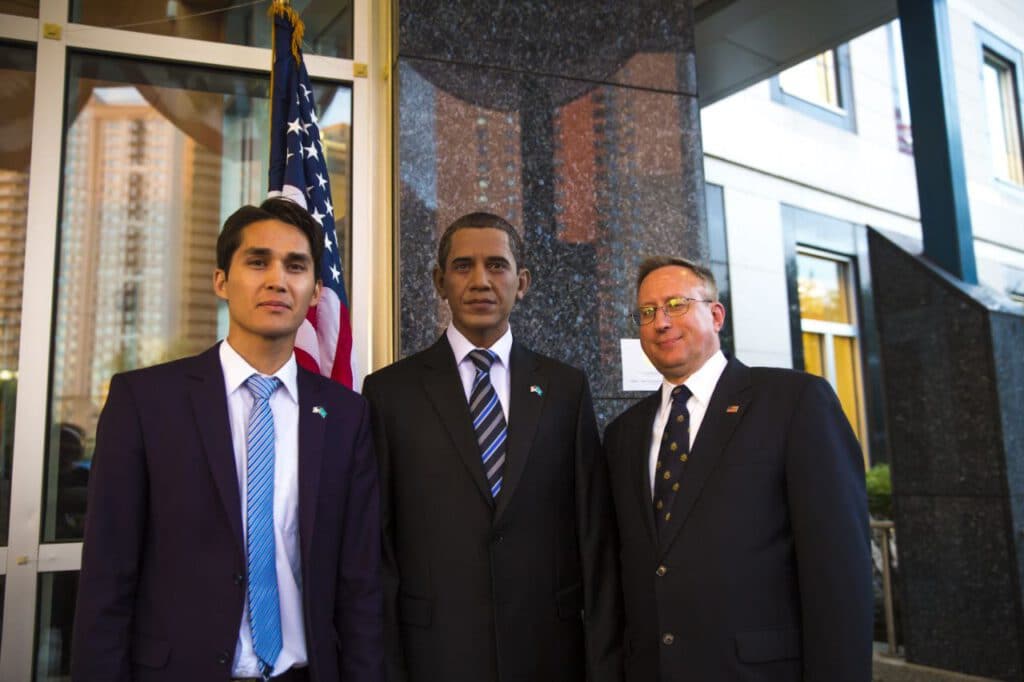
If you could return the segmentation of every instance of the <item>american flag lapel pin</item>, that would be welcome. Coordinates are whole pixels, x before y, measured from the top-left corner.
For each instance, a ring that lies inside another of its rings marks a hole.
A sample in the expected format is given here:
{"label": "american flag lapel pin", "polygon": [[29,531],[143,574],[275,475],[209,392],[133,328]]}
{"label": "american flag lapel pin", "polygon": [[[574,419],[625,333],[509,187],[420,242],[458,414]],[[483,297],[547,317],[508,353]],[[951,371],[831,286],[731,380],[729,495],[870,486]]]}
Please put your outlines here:
{"label": "american flag lapel pin", "polygon": [[733,405],[729,405],[726,410],[727,415],[728,414],[735,414],[739,412],[740,407],[737,403]]}

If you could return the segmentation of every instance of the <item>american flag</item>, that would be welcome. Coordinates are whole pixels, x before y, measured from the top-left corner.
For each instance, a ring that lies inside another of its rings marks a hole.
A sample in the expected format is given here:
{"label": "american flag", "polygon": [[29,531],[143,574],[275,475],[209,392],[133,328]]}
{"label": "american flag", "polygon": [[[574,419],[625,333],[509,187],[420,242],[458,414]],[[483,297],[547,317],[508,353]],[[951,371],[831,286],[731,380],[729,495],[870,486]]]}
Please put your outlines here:
{"label": "american flag", "polygon": [[325,247],[320,269],[323,288],[319,304],[311,308],[297,334],[295,352],[300,365],[350,387],[352,383],[351,349],[352,332],[335,224],[335,210],[332,204],[329,178],[319,131],[312,87],[301,53],[302,23],[295,11],[283,3],[275,2],[273,6],[273,70],[271,84],[271,135],[269,173],[269,196],[283,196],[306,208],[323,229]]}

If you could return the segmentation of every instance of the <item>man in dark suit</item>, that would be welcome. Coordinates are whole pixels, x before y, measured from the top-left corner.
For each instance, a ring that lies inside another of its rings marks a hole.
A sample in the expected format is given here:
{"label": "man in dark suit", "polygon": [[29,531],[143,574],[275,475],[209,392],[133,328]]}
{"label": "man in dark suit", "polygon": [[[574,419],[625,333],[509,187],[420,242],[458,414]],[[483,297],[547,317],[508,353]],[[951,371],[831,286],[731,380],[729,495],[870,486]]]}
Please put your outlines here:
{"label": "man in dark suit", "polygon": [[710,270],[682,259],[654,258],[641,264],[635,317],[643,350],[664,379],[658,391],[623,413],[607,428],[605,440],[622,545],[621,559],[626,618],[626,678],[632,682],[720,680],[867,682],[871,679],[872,600],[868,521],[862,455],[830,385],[818,377],[788,370],[748,367],[721,354],[718,333],[726,316]]}
{"label": "man in dark suit", "polygon": [[387,665],[391,682],[540,682],[611,681],[620,679],[620,594],[610,494],[587,382],[583,372],[531,351],[513,340],[508,320],[514,304],[524,296],[530,283],[520,236],[505,220],[482,212],[457,219],[442,235],[433,283],[451,310],[452,324],[433,346],[369,376],[363,386],[371,405],[375,442],[381,470]]}
{"label": "man in dark suit", "polygon": [[98,428],[89,492],[72,661],[72,679],[78,682],[277,680],[281,682],[377,682],[383,678],[382,601],[379,571],[379,490],[367,405],[357,394],[297,366],[293,351],[296,331],[322,288],[317,273],[324,240],[307,211],[284,199],[270,199],[260,207],[244,206],[227,219],[217,244],[216,294],[227,302],[230,323],[226,340],[201,355],[114,376]]}

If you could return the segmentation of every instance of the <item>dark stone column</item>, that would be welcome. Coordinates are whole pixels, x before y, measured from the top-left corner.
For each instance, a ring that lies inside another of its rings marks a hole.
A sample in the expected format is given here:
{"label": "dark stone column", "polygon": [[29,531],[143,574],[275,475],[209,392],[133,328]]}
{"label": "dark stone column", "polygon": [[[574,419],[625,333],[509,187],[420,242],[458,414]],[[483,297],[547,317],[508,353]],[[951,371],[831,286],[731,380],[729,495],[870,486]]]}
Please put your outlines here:
{"label": "dark stone column", "polygon": [[399,354],[404,357],[431,344],[447,325],[447,311],[432,291],[430,276],[438,235],[456,216],[481,209],[502,215],[523,231],[534,283],[524,302],[512,313],[513,334],[532,348],[587,370],[602,424],[639,396],[622,392],[619,339],[638,336],[626,317],[634,299],[633,282],[638,262],[650,254],[672,254],[706,260],[708,253],[690,2],[595,0],[501,2],[497,0],[400,0],[398,49],[399,261]]}
{"label": "dark stone column", "polygon": [[1024,680],[1024,416],[1024,309],[988,289],[964,284],[923,259],[912,256],[872,230],[869,243],[885,380],[904,638],[908,662],[1004,680]]}

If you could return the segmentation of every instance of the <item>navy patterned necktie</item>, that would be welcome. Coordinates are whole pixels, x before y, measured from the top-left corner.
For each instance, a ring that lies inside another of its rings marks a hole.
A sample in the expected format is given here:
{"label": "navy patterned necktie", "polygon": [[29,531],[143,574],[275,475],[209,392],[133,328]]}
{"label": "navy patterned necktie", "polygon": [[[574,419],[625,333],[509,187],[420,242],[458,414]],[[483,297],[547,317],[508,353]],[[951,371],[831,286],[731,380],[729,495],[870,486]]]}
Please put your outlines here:
{"label": "navy patterned necktie", "polygon": [[685,385],[678,385],[672,391],[672,400],[669,418],[665,426],[655,470],[653,497],[656,526],[659,532],[671,520],[671,511],[680,487],[682,475],[689,457],[690,429],[689,415],[686,404],[692,393]]}
{"label": "navy patterned necktie", "polygon": [[271,396],[281,384],[280,379],[253,374],[244,383],[253,396],[253,403],[248,422],[247,439],[246,512],[247,516],[246,537],[248,581],[247,590],[250,624],[254,652],[258,658],[263,676],[268,677],[283,646],[280,618],[280,609],[276,570],[276,559],[273,515],[275,439],[273,416],[269,402]]}
{"label": "navy patterned necktie", "polygon": [[483,469],[493,498],[497,497],[501,489],[506,452],[507,426],[502,407],[495,390],[490,380],[490,369],[497,356],[491,350],[475,349],[468,354],[476,369],[475,375],[469,401],[470,412],[474,429],[480,449]]}

